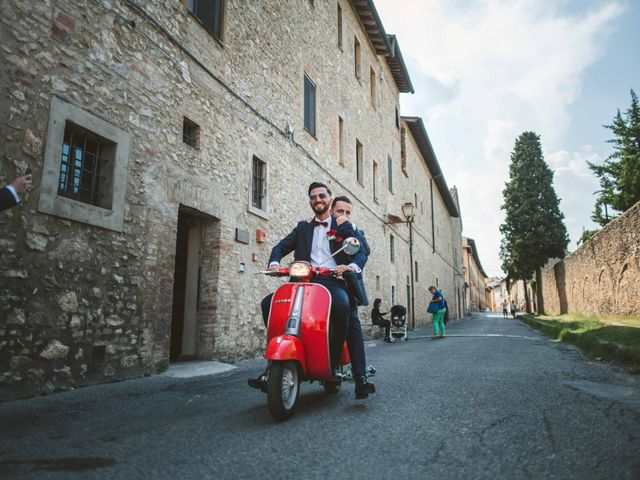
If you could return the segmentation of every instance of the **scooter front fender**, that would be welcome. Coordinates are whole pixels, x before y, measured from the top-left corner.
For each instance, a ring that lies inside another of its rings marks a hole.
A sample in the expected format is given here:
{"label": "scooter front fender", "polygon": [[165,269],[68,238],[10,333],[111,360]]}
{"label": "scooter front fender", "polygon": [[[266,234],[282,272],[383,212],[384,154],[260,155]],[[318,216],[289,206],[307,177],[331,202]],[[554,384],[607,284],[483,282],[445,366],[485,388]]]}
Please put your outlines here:
{"label": "scooter front fender", "polygon": [[272,338],[267,347],[264,356],[267,360],[282,361],[298,361],[305,376],[307,373],[307,368],[305,358],[304,346],[300,338],[290,335],[283,335]]}

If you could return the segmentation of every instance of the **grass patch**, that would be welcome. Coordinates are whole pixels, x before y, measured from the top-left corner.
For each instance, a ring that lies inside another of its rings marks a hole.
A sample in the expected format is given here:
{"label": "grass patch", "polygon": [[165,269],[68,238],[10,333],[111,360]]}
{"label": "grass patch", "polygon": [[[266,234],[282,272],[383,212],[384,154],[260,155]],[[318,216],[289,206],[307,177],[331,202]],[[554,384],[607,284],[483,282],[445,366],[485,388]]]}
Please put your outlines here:
{"label": "grass patch", "polygon": [[517,317],[528,325],[559,341],[571,343],[582,349],[591,357],[596,359],[615,363],[623,366],[633,373],[640,374],[640,316],[625,316],[597,317],[578,314],[568,314],[554,317],[542,315],[537,316],[526,314]]}

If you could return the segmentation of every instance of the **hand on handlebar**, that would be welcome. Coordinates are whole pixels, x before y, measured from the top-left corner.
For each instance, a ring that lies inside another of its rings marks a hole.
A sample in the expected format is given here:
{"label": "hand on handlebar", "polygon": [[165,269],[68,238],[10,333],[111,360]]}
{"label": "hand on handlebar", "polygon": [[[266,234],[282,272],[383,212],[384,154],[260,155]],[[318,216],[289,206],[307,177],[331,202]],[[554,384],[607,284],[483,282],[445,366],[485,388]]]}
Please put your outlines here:
{"label": "hand on handlebar", "polygon": [[344,272],[348,271],[352,271],[352,269],[350,266],[346,265],[337,265],[335,269],[335,274],[338,276],[342,275]]}
{"label": "hand on handlebar", "polygon": [[280,267],[280,265],[276,264],[272,264],[274,265],[270,265],[267,270],[270,272],[278,272]]}

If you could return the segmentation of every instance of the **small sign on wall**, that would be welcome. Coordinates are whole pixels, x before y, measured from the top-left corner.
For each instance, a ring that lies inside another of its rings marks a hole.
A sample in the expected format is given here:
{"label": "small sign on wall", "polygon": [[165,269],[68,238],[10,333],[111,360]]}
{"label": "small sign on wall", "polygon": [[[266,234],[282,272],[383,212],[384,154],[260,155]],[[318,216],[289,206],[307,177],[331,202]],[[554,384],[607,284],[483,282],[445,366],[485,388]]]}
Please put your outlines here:
{"label": "small sign on wall", "polygon": [[250,240],[250,236],[249,231],[241,229],[242,228],[236,228],[236,233],[235,240],[239,242],[245,244],[249,244]]}

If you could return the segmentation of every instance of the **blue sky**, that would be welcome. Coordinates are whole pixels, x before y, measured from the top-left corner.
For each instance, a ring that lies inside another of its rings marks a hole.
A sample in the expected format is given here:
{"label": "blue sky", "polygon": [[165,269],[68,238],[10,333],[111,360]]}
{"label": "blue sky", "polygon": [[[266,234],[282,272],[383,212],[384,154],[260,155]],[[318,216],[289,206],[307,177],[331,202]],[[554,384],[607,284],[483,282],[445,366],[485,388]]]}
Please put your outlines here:
{"label": "blue sky", "polygon": [[594,228],[590,219],[598,183],[586,166],[586,160],[600,164],[611,153],[610,132],[601,125],[611,123],[618,107],[624,112],[630,103],[629,88],[640,89],[640,0],[485,0],[481,1],[419,0],[376,0],[375,4],[387,32],[396,34],[409,69],[416,94],[401,94],[402,115],[417,115],[423,118],[448,183],[459,188],[465,235],[475,239],[485,271],[491,276],[501,273],[499,256],[502,191],[508,178],[509,156],[517,136],[528,129],[540,134],[546,161],[555,172],[554,182],[571,240],[569,249],[573,250],[583,228]]}

